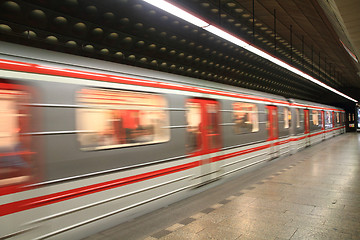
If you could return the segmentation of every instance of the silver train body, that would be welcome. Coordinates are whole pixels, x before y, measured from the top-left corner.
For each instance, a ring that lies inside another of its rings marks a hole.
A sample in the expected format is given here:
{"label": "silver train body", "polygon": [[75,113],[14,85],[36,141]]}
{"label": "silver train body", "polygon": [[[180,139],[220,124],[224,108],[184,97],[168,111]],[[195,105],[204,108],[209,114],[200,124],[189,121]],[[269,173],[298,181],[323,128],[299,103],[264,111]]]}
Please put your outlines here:
{"label": "silver train body", "polygon": [[1,116],[0,141],[0,239],[79,239],[203,191],[245,172],[254,171],[281,156],[292,154],[306,147],[345,132],[344,121],[344,111],[335,107],[277,96],[160,72],[43,50],[2,42],[0,53],[0,112]]}

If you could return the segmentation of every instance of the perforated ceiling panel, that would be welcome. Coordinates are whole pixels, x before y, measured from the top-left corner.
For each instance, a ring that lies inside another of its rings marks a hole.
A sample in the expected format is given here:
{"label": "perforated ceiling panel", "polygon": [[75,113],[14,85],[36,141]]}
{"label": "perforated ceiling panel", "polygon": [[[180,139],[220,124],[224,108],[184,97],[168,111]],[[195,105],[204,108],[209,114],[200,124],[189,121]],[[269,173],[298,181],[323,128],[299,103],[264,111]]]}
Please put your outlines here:
{"label": "perforated ceiling panel", "polygon": [[[155,8],[140,0],[120,0],[106,1],[84,0],[37,0],[31,1],[14,0],[1,2],[0,14],[0,40],[10,41],[42,48],[148,68],[241,87],[272,93],[289,97],[335,104],[349,101],[296,75],[260,57],[167,13]],[[297,1],[279,1],[275,0],[263,1],[252,1],[218,0],[173,0],[172,2],[268,52],[320,80],[326,84],[355,98],[359,87],[355,65],[342,47],[318,4],[313,0]]]}

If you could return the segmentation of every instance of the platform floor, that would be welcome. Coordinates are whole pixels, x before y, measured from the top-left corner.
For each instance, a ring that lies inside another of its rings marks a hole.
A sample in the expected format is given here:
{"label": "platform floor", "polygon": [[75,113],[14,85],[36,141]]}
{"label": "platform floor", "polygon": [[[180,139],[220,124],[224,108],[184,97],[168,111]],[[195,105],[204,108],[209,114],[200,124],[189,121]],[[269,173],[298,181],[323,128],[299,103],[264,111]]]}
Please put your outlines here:
{"label": "platform floor", "polygon": [[167,207],[125,223],[87,238],[85,240],[128,239],[164,240],[183,239],[277,239],[360,239],[360,133],[348,133],[343,135],[330,139],[302,151],[294,155],[276,160],[267,166],[253,172],[246,174],[192,197],[173,204]]}

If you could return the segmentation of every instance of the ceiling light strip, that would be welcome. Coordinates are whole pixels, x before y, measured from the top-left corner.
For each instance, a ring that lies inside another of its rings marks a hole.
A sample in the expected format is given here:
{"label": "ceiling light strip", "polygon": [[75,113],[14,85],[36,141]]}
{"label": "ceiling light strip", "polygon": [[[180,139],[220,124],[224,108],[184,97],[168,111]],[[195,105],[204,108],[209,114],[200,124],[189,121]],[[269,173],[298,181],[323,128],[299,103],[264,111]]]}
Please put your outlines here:
{"label": "ceiling light strip", "polygon": [[209,25],[209,24],[201,19],[178,7],[166,1],[162,0],[143,0],[146,2],[165,11],[182,19],[192,24],[201,28],[205,27],[205,26]]}
{"label": "ceiling light strip", "polygon": [[305,73],[294,67],[284,62],[268,53],[263,51],[233,35],[203,20],[180,8],[170,3],[165,0],[142,0],[167,12],[180,18],[215,35],[234,44],[243,48],[280,66],[308,80],[341,96],[355,102],[359,102],[358,101],[348,96],[329,86]]}

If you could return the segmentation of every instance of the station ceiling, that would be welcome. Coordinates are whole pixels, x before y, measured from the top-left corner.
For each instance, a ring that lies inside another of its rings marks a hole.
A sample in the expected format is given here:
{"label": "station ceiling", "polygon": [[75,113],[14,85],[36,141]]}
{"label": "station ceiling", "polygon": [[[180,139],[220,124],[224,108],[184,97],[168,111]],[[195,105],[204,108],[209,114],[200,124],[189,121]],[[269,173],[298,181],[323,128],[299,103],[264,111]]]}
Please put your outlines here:
{"label": "station ceiling", "polygon": [[[142,0],[110,0],[106,1],[88,0],[0,0],[0,40],[13,42],[63,52],[182,75],[275,94],[287,97],[315,101],[328,104],[343,105],[352,102],[250,52],[150,5]],[[360,5],[357,0],[218,0],[169,0],[169,1],[238,37],[258,47],[319,80],[331,87],[355,99],[360,100],[360,65],[354,59],[359,59],[360,47],[359,41],[360,23],[358,14]]]}

